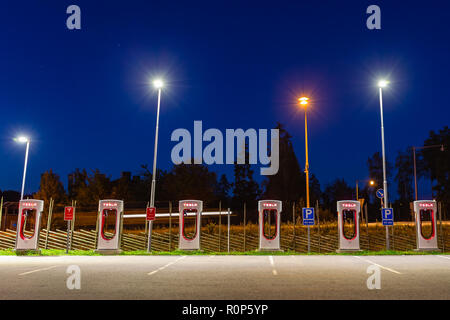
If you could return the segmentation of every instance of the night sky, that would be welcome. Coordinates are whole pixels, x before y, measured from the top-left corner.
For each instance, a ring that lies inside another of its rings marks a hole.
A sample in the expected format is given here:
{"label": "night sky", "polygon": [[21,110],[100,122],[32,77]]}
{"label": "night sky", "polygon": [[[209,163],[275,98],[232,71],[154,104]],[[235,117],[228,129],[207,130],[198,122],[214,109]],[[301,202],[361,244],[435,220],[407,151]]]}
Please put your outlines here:
{"label": "night sky", "polygon": [[[67,174],[76,168],[99,169],[116,179],[122,171],[139,172],[141,163],[152,164],[157,95],[148,82],[157,75],[163,77],[167,85],[163,92],[161,108],[158,168],[171,169],[170,152],[175,143],[170,141],[171,132],[179,127],[193,131],[193,120],[202,120],[204,129],[217,127],[224,133],[226,128],[273,128],[279,120],[292,136],[297,156],[304,167],[304,116],[296,104],[299,95],[308,95],[312,101],[309,114],[310,169],[320,180],[322,186],[341,176],[353,186],[356,179],[368,178],[366,159],[377,151],[381,151],[380,122],[377,81],[381,76],[391,79],[390,87],[384,91],[386,150],[388,159],[394,161],[397,151],[412,145],[421,146],[431,130],[437,130],[449,124],[450,26],[450,3],[446,1],[429,1],[417,3],[413,1],[204,1],[73,1],[2,1],[0,7],[2,46],[0,53],[0,95],[1,117],[0,138],[0,189],[20,190],[25,147],[11,140],[20,133],[32,138],[27,179],[26,192],[37,192],[41,173],[51,168],[67,183]],[[381,6],[382,30],[366,29],[366,9],[371,3]],[[81,7],[81,30],[67,30],[66,7],[75,3]],[[232,166],[223,165],[210,168],[220,173],[226,172],[232,181]],[[430,194],[429,188],[421,188],[419,196]]]}

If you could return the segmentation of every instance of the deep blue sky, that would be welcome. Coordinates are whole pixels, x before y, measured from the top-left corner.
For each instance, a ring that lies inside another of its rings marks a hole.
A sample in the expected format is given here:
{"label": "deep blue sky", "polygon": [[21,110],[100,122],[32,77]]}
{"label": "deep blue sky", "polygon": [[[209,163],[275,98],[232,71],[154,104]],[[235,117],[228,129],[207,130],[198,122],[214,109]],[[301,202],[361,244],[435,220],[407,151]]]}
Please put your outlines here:
{"label": "deep blue sky", "polygon": [[[303,113],[295,106],[296,98],[302,94],[309,95],[313,101],[309,114],[310,168],[323,185],[341,176],[353,185],[355,179],[367,178],[366,159],[381,147],[379,109],[376,82],[380,76],[390,77],[391,85],[384,95],[387,156],[393,161],[397,152],[409,145],[422,145],[430,130],[449,125],[450,25],[450,5],[448,1],[431,1],[416,3],[409,1],[191,1],[2,1],[0,8],[2,47],[0,51],[0,99],[1,113],[0,142],[0,189],[20,189],[24,152],[24,146],[11,141],[18,133],[25,133],[32,137],[26,192],[38,190],[41,173],[51,168],[67,183],[67,174],[75,168],[97,168],[115,178],[123,171],[139,172],[140,164],[152,162],[157,93],[147,84],[150,78],[160,75],[168,82],[162,98],[158,167],[170,169],[171,133],[176,128],[193,129],[193,120],[203,120],[203,128],[271,128],[280,120],[292,135],[296,153],[303,168],[304,162],[304,140]],[[382,15],[382,30],[367,30],[365,9],[371,4],[380,5]],[[66,29],[66,7],[74,3],[81,7],[82,30]],[[231,173],[230,167],[222,166],[213,170]]]}

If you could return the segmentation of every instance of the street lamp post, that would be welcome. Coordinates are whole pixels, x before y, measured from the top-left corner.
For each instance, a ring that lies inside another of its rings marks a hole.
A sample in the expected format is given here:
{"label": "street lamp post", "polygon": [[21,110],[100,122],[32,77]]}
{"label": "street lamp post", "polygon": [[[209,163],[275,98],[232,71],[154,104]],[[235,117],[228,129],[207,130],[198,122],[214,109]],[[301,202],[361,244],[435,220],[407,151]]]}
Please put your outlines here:
{"label": "street lamp post", "polygon": [[415,196],[415,201],[419,200],[418,199],[417,177],[416,168],[416,150],[419,149],[423,149],[434,148],[439,147],[442,152],[444,151],[444,145],[429,145],[431,146],[416,147],[414,146],[412,147],[413,151],[414,172],[414,178]]}
{"label": "street lamp post", "polygon": [[[379,90],[380,111],[381,119],[381,128],[382,148],[383,170],[383,187],[384,191],[383,200],[383,208],[387,209],[388,205],[388,193],[387,184],[386,171],[385,148],[384,132],[383,113],[382,88],[386,87],[389,83],[389,82],[385,80],[381,80],[378,84]],[[389,240],[389,228],[390,227],[386,226],[386,248],[388,251],[390,247]]]}
{"label": "street lamp post", "polygon": [[23,200],[25,183],[27,167],[29,150],[30,140],[26,137],[22,136],[15,139],[20,143],[26,143],[25,161],[24,166],[23,176],[21,192],[21,198],[19,199]]}
{"label": "street lamp post", "polygon": [[[306,207],[309,208],[310,206],[309,185],[309,169],[308,148],[308,141],[307,120],[307,107],[309,99],[310,98],[304,97],[300,97],[299,100],[300,105],[304,106],[305,112],[305,172],[304,170],[306,177]],[[310,228],[308,224],[307,228],[308,238],[308,254],[310,251]]]}
{"label": "street lamp post", "polygon": [[[157,112],[156,125],[155,134],[154,151],[153,168],[151,188],[150,201],[150,207],[154,207],[155,192],[156,178],[156,172],[157,152],[158,140],[159,120],[160,108],[161,92],[163,85],[163,81],[158,79],[153,82],[154,87],[158,90],[158,97]],[[153,221],[149,221],[148,234],[148,244],[147,251],[150,252],[151,250],[151,239],[152,227]]]}

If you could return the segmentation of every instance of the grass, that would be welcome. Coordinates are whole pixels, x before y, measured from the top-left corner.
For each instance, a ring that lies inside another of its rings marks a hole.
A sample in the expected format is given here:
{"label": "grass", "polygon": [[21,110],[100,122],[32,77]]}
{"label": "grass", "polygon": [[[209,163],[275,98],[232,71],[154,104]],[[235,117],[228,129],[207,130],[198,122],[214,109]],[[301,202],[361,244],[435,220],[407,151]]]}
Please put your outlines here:
{"label": "grass", "polygon": [[[347,252],[335,253],[337,252],[327,253],[301,253],[288,250],[289,251],[256,251],[258,250],[243,252],[234,251],[230,252],[218,252],[200,251],[196,250],[192,251],[177,250],[171,251],[156,251],[149,253],[143,249],[138,251],[123,251],[120,255],[128,256],[135,255],[139,256],[176,255],[250,255],[254,256],[265,255],[360,255],[364,256],[373,255],[419,255],[442,254],[450,254],[450,252],[443,253],[438,251],[428,251],[424,252],[410,251],[396,251],[392,250],[376,251],[367,251]],[[26,253],[20,255],[33,256],[100,256],[102,255],[93,251],[95,250],[71,250],[67,254],[65,250],[47,249],[42,249],[40,254],[34,253]],[[3,250],[0,250],[0,255],[16,255],[16,252],[12,249],[7,249]]]}

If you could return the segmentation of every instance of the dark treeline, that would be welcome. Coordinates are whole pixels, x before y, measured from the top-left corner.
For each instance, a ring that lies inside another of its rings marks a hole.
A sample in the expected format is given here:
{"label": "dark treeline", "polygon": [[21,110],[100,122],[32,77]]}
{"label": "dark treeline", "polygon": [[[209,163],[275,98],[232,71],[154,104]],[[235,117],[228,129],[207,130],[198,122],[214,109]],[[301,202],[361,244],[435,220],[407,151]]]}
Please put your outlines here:
{"label": "dark treeline", "polygon": [[[258,199],[277,199],[283,201],[287,219],[293,203],[299,208],[305,206],[306,182],[303,167],[295,154],[290,135],[280,123],[276,128],[280,129],[279,170],[276,175],[268,176],[260,185],[254,180],[254,172],[249,164],[234,164],[234,181],[229,181],[225,175],[218,176],[205,165],[193,164],[174,165],[169,171],[157,170],[156,198],[157,203],[187,199],[201,199],[211,206],[217,208],[218,202],[222,201],[222,208],[230,207],[241,213],[244,201],[247,206],[247,218],[255,223],[257,219],[256,210]],[[32,196],[48,202],[51,196],[58,204],[66,204],[73,200],[82,206],[95,206],[99,199],[121,199],[127,202],[142,202],[144,206],[149,199],[152,174],[147,165],[141,165],[141,171],[134,175],[129,172],[122,172],[121,177],[115,180],[98,170],[77,169],[68,175],[68,188],[65,190],[59,176],[51,170],[42,174],[39,190]],[[418,177],[431,179],[433,187],[433,197],[450,208],[450,153],[448,149],[450,145],[450,131],[447,126],[437,132],[431,131],[428,138],[424,141],[424,146],[444,145],[444,149],[438,148],[420,149],[416,151],[417,173]],[[392,203],[398,220],[411,220],[410,204],[414,199],[414,184],[412,146],[399,151],[393,163],[388,159],[387,172]],[[321,219],[335,219],[336,201],[343,200],[356,199],[355,182],[338,178],[330,184],[322,187],[314,173],[310,175],[310,202],[312,207],[318,202],[321,209]],[[382,170],[382,159],[379,152],[375,152],[367,161],[367,181],[359,181],[359,199],[364,198],[369,207],[369,217],[372,221],[379,218],[380,201],[375,195],[375,191],[382,186],[383,177]],[[6,201],[18,201],[20,195],[14,191],[0,192]],[[392,182],[394,178],[397,186],[397,199],[392,198],[394,187]],[[369,178],[376,182],[372,187],[368,183]]]}

